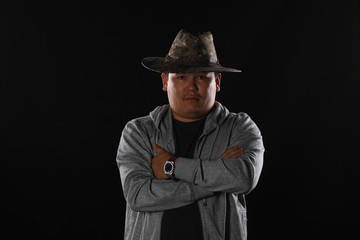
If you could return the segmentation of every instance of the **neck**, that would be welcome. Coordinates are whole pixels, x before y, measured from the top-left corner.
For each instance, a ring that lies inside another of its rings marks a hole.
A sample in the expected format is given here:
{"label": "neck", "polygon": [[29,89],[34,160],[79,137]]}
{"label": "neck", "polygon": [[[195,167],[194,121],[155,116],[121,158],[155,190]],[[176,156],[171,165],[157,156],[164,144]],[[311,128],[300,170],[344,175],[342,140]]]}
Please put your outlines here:
{"label": "neck", "polygon": [[174,119],[182,122],[193,122],[203,119],[205,117],[206,117],[207,114],[203,115],[204,116],[190,117],[183,117],[179,115],[173,111],[172,110],[172,115]]}

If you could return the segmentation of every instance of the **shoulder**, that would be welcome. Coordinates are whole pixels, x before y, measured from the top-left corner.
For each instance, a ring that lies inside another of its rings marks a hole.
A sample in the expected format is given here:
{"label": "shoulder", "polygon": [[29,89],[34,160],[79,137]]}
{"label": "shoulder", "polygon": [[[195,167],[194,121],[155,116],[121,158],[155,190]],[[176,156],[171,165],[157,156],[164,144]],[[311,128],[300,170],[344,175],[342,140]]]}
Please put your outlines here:
{"label": "shoulder", "polygon": [[159,106],[157,107],[146,116],[136,118],[129,121],[125,126],[124,130],[142,132],[150,133],[154,131],[158,126],[161,121],[169,108],[168,105],[162,105],[164,106]]}
{"label": "shoulder", "polygon": [[236,124],[247,124],[251,122],[253,122],[249,115],[247,113],[243,112],[236,113],[232,112],[229,112],[228,117],[228,119],[232,121]]}
{"label": "shoulder", "polygon": [[260,131],[258,127],[251,117],[246,113],[244,112],[235,113],[233,112],[229,112],[227,119],[227,121],[230,121],[232,126],[232,130],[238,133],[245,134],[249,134],[253,135],[253,134],[257,135],[261,135]]}
{"label": "shoulder", "polygon": [[153,122],[150,116],[142,116],[144,117],[139,117],[131,120],[125,125],[130,125],[141,126],[145,124],[145,125]]}
{"label": "shoulder", "polygon": [[247,119],[250,119],[249,115],[247,113],[243,112],[236,113],[232,112],[229,112],[228,117],[230,119],[237,121],[243,121]]}
{"label": "shoulder", "polygon": [[150,116],[145,116],[137,118],[131,120],[128,122],[127,123],[124,128],[124,132],[129,132],[129,134],[137,132],[146,132],[150,129],[154,128],[154,123],[151,118]]}

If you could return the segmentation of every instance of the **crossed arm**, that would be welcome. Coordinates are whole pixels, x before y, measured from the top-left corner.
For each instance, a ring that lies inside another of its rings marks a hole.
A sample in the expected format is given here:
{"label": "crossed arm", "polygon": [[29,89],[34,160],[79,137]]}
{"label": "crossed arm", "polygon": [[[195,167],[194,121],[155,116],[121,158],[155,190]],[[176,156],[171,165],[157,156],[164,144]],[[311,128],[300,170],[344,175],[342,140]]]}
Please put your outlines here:
{"label": "crossed arm", "polygon": [[[151,166],[155,177],[158,179],[168,179],[169,177],[165,175],[164,170],[163,168],[165,163],[172,155],[160,147],[155,144],[153,144],[153,148],[156,152],[158,154],[156,157],[152,158],[152,162]],[[222,159],[233,159],[240,158],[244,152],[243,153],[243,148],[240,148],[236,146],[230,148],[223,153],[220,157]],[[178,157],[175,161],[175,176],[176,174],[176,165],[178,161]]]}
{"label": "crossed arm", "polygon": [[[124,129],[117,156],[117,163],[119,167],[124,196],[133,211],[161,211],[186,205],[196,200],[211,196],[216,192],[242,193],[246,193],[252,190],[255,186],[259,177],[262,166],[263,150],[264,152],[261,136],[257,130],[247,129],[236,130],[242,133],[234,136],[231,140],[230,146],[241,146],[245,149],[235,147],[228,149],[217,159],[190,159],[179,157],[175,169],[175,176],[179,181],[170,179],[165,181],[162,179],[166,179],[163,168],[165,162],[170,158],[171,154],[165,150],[155,145],[151,145],[150,141],[145,141],[147,134],[139,129],[134,122],[130,122]],[[157,156],[153,157],[156,151]]]}

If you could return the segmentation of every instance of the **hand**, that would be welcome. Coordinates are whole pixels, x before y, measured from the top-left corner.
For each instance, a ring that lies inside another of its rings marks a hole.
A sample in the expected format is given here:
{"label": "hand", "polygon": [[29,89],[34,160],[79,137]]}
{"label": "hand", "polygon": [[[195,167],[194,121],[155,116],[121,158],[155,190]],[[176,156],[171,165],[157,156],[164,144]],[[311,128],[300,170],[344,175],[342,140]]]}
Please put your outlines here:
{"label": "hand", "polygon": [[152,168],[154,175],[157,179],[167,179],[169,178],[166,174],[165,176],[164,167],[166,161],[169,160],[172,155],[160,147],[155,144],[153,144],[153,148],[157,153],[158,155],[152,159]]}
{"label": "hand", "polygon": [[244,151],[243,153],[243,148],[239,148],[238,146],[233,146],[235,147],[230,148],[223,153],[220,157],[222,159],[234,159],[239,158],[243,155]]}

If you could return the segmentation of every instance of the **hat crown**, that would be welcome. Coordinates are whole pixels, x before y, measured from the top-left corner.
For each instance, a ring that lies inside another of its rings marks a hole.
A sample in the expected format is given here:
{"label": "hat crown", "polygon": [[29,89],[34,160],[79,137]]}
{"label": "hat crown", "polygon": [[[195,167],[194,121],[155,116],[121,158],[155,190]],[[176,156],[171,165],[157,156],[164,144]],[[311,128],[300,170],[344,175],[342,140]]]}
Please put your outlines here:
{"label": "hat crown", "polygon": [[169,57],[173,60],[187,61],[194,62],[201,62],[218,63],[218,59],[213,41],[213,36],[211,32],[207,32],[200,34],[194,35],[182,29],[177,35],[172,44],[167,57]]}
{"label": "hat crown", "polygon": [[205,72],[241,72],[241,70],[221,66],[217,57],[213,40],[213,36],[210,31],[200,34],[192,34],[182,29],[177,35],[174,40],[167,55],[164,57],[147,57],[142,60],[142,65],[149,70],[161,73],[182,73]]}

